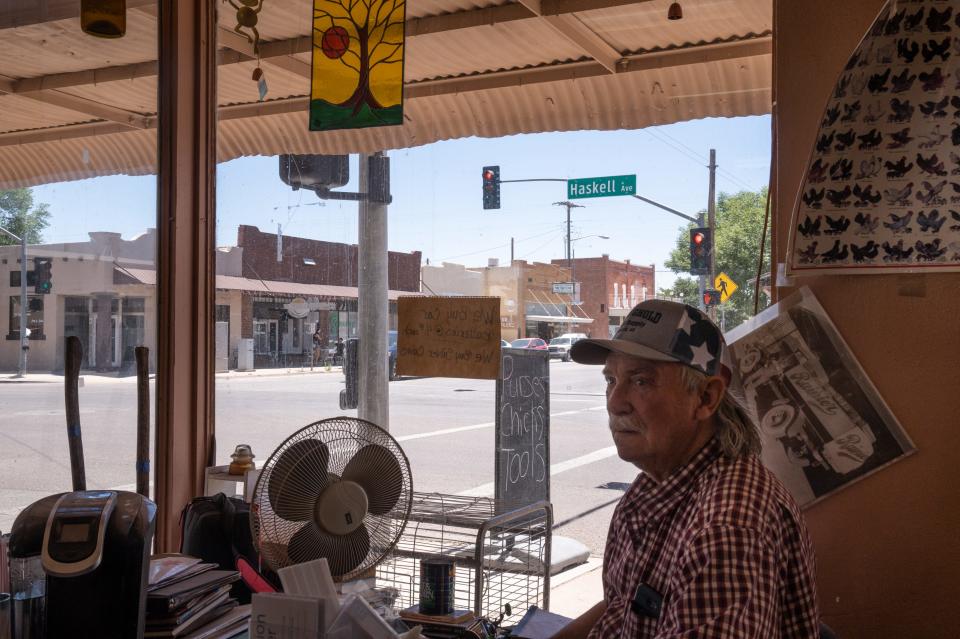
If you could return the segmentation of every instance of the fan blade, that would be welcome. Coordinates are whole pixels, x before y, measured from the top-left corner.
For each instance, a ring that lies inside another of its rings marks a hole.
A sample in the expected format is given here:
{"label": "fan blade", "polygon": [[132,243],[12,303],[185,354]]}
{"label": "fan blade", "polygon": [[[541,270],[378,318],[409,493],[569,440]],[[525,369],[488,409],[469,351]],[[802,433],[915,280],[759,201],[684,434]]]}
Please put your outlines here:
{"label": "fan blade", "polygon": [[369,553],[370,545],[369,536],[365,526],[361,526],[348,535],[339,536],[331,535],[322,531],[315,524],[309,524],[291,537],[288,549],[288,556],[293,563],[301,563],[323,557],[327,559],[332,575],[337,577],[345,575],[359,566]]}
{"label": "fan blade", "polygon": [[275,513],[282,518],[291,521],[307,521],[312,519],[316,500],[328,482],[327,468],[329,457],[328,447],[321,441],[313,439],[306,439],[293,444],[282,453],[273,467],[267,485],[269,501]]}
{"label": "fan blade", "polygon": [[362,486],[367,493],[369,505],[368,512],[375,515],[382,515],[390,511],[396,504],[403,490],[404,476],[399,462],[391,451],[381,445],[371,444],[361,448],[353,458],[347,463],[342,476],[344,480],[351,480]]}

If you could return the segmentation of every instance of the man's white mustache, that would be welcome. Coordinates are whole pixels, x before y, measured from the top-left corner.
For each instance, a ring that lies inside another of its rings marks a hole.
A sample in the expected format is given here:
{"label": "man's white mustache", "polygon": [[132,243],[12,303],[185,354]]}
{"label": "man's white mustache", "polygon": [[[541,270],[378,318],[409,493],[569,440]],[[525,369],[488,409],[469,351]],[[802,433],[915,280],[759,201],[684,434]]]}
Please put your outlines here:
{"label": "man's white mustache", "polygon": [[639,432],[643,429],[627,416],[609,415],[609,427],[612,432],[622,431]]}

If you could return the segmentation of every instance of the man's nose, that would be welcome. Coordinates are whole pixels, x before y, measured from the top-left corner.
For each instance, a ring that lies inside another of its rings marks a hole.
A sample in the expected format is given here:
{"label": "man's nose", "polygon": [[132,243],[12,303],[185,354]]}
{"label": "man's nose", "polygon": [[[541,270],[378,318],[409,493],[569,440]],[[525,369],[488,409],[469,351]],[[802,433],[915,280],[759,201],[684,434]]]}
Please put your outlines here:
{"label": "man's nose", "polygon": [[621,415],[628,414],[632,411],[632,407],[627,399],[627,394],[628,384],[618,382],[609,386],[607,392],[607,407],[608,413],[615,415]]}

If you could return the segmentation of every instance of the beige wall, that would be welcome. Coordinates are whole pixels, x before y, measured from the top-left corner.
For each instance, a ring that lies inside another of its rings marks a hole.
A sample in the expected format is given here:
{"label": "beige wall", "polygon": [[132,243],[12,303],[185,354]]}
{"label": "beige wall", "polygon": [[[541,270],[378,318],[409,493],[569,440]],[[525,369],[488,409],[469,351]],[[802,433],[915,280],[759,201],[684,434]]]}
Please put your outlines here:
{"label": "beige wall", "polygon": [[[960,327],[960,274],[825,276],[805,278],[886,401],[919,449],[917,453],[816,504],[805,513],[817,550],[820,600],[825,619],[843,637],[937,638],[956,637],[960,624],[956,612],[960,594]],[[783,262],[791,210],[825,104],[841,68],[883,4],[883,0],[779,0],[775,6],[776,49],[775,88],[779,110],[775,197],[777,262]],[[787,295],[794,289],[779,289],[780,297]]]}
{"label": "beige wall", "polygon": [[[112,294],[117,297],[145,297],[144,344],[150,346],[156,344],[156,303],[154,286],[140,285],[114,285],[114,259],[87,256],[82,259],[70,255],[65,262],[62,256],[41,246],[29,249],[38,256],[53,257],[51,270],[52,292],[44,297],[44,332],[46,340],[29,340],[28,372],[62,371],[64,361],[64,318],[63,303],[66,296],[88,297],[99,292]],[[18,365],[19,341],[6,339],[9,329],[9,297],[20,295],[20,287],[9,287],[9,271],[20,269],[14,251],[19,254],[19,247],[7,246],[0,250],[0,254],[7,259],[7,264],[0,264],[0,364],[0,371],[15,371]],[[151,348],[150,359],[151,370],[155,369],[155,348]],[[34,266],[28,256],[28,270]],[[33,295],[33,288],[28,286],[28,295]]]}
{"label": "beige wall", "polygon": [[501,331],[501,337],[509,342],[521,336],[522,326],[522,308],[518,290],[518,281],[521,262],[516,262],[512,265],[503,267],[491,267],[484,269],[484,295],[500,297]]}
{"label": "beige wall", "polygon": [[443,262],[442,266],[425,265],[421,267],[421,277],[424,293],[434,295],[453,295],[480,296],[484,295],[484,276],[481,270],[468,269],[463,265]]}

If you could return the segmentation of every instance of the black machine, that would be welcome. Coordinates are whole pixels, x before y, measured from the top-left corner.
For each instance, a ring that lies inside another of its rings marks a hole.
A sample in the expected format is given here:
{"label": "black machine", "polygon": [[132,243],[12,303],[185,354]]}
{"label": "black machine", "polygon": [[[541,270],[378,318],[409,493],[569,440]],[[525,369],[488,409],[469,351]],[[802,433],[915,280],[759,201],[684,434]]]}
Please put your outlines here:
{"label": "black machine", "polygon": [[156,504],[138,494],[119,491],[78,491],[50,496],[37,501],[19,514],[12,528],[9,548],[10,560],[40,561],[46,577],[45,596],[41,606],[45,611],[45,624],[39,619],[21,621],[47,626],[44,633],[32,633],[28,636],[112,639],[143,638],[150,550],[155,527]]}

